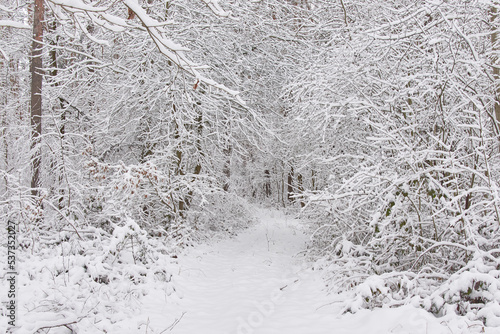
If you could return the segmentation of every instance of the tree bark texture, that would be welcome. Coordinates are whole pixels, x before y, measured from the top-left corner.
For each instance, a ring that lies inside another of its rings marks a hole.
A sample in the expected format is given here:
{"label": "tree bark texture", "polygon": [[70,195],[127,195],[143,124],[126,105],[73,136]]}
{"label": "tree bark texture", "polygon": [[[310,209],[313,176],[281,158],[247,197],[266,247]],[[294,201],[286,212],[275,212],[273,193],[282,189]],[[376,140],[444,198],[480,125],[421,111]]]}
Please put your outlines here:
{"label": "tree bark texture", "polygon": [[32,156],[31,163],[32,167],[31,188],[31,192],[34,197],[39,197],[40,176],[41,162],[41,150],[40,143],[42,131],[42,85],[43,81],[42,46],[43,32],[44,10],[44,0],[35,0],[34,4],[33,29],[33,39],[30,62],[31,82],[31,97],[30,106],[31,126],[32,130],[31,135],[31,146]]}

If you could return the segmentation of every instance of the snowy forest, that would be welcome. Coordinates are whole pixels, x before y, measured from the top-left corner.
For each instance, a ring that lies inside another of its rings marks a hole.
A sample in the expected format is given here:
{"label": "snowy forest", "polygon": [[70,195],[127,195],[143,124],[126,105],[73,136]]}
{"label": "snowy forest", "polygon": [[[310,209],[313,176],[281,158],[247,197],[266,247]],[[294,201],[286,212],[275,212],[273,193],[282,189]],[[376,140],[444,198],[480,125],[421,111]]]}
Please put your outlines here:
{"label": "snowy forest", "polygon": [[0,252],[0,333],[187,333],[191,334],[466,333],[499,333],[500,317],[500,0],[2,0],[0,4]]}

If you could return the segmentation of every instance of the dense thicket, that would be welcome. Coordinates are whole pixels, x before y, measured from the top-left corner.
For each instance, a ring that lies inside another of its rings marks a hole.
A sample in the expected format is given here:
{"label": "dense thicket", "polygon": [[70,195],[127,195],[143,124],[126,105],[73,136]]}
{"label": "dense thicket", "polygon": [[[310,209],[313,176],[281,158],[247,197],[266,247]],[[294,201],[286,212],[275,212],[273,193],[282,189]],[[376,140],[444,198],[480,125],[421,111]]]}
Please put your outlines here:
{"label": "dense thicket", "polygon": [[[122,309],[134,310],[133,300],[127,297],[139,298],[142,285],[155,280],[165,291],[167,297],[175,293],[168,262],[179,249],[215,231],[233,231],[250,219],[244,201],[228,192],[232,157],[256,145],[264,124],[255,111],[244,103],[235,91],[227,88],[235,83],[227,80],[234,67],[226,61],[224,52],[237,49],[232,32],[236,25],[219,6],[204,2],[126,1],[105,3],[82,1],[45,1],[42,56],[43,61],[42,126],[40,141],[31,139],[30,112],[30,52],[33,5],[31,1],[10,1],[0,7],[2,66],[1,116],[0,215],[3,225],[12,220],[18,226],[19,262],[24,263],[19,278],[23,283],[23,294],[18,303],[30,306],[19,315],[21,326],[30,326],[39,313],[50,312],[62,313],[69,324],[85,321],[97,324],[96,330],[103,331],[114,322],[108,315]],[[36,158],[39,162],[39,178],[34,191],[31,182]]]}
{"label": "dense thicket", "polygon": [[439,314],[451,311],[481,319],[492,325],[498,324],[499,232],[498,162],[499,142],[496,110],[497,98],[497,29],[496,4],[463,2],[408,2],[398,1],[374,3],[346,2],[345,33],[289,85],[295,119],[307,119],[307,124],[299,132],[321,133],[321,140],[314,140],[301,155],[302,169],[320,169],[328,179],[323,190],[308,192],[308,212],[318,216],[318,227],[315,233],[316,249],[330,271],[335,289],[356,288],[356,298],[345,309],[352,310],[388,303],[394,305],[405,303],[414,295],[413,302]]}

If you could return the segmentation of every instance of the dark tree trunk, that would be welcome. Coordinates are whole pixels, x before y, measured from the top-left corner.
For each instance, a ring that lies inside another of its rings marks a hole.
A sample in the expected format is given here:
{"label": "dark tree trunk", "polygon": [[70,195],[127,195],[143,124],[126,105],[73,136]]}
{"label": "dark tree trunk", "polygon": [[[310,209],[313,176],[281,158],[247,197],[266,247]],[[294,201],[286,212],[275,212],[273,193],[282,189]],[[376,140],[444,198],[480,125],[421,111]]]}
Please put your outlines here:
{"label": "dark tree trunk", "polygon": [[[184,175],[184,171],[182,169],[182,157],[181,144],[177,143],[178,146],[176,150],[177,167],[175,171],[175,174],[180,176]],[[178,212],[182,217],[184,214],[185,206],[185,202],[184,198],[183,198],[178,201]],[[179,125],[175,121],[175,130],[174,139],[178,140],[180,137]],[[175,103],[173,106],[173,110],[174,114],[177,114],[177,109]]]}
{"label": "dark tree trunk", "polygon": [[231,168],[231,162],[232,146],[228,146],[224,151],[224,155],[226,156],[226,160],[223,169],[223,173],[226,179],[223,186],[223,190],[227,192],[230,188]]}
{"label": "dark tree trunk", "polygon": [[294,171],[292,166],[291,168],[287,178],[287,195],[288,201],[293,202],[293,185]]}
{"label": "dark tree trunk", "polygon": [[[298,186],[298,190],[300,194],[303,194],[304,190],[303,183],[303,178],[301,174],[298,174],[297,179]],[[300,204],[302,208],[303,206],[304,208],[305,204],[301,199]]]}
{"label": "dark tree trunk", "polygon": [[40,143],[42,131],[42,85],[43,81],[42,46],[43,32],[44,10],[44,0],[35,0],[34,5],[33,28],[33,39],[30,62],[31,82],[31,101],[30,106],[31,126],[32,130],[31,137],[31,149],[33,153],[31,161],[32,172],[31,183],[31,194],[35,197],[39,197],[41,158],[41,150]]}
{"label": "dark tree trunk", "polygon": [[269,170],[264,170],[264,192],[266,197],[270,197],[272,195],[271,190],[271,179]]}
{"label": "dark tree trunk", "polygon": [[283,170],[281,177],[281,190],[282,188],[281,195],[281,200],[283,207],[286,207],[285,199],[284,193],[285,195],[285,182],[284,178],[285,178],[284,172]]}

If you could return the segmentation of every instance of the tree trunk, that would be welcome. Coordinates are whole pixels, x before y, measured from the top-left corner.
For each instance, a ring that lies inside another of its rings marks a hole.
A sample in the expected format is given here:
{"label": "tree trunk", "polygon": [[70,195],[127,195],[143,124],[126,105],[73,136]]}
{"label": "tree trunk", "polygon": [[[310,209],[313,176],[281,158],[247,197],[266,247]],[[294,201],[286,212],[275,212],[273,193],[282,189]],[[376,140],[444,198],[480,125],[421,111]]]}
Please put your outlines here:
{"label": "tree trunk", "polygon": [[288,201],[293,202],[293,185],[294,171],[292,166],[291,168],[287,178],[287,195]]}
{"label": "tree trunk", "polygon": [[[197,124],[196,128],[197,134],[196,144],[196,148],[198,152],[198,160],[195,166],[193,174],[196,175],[200,175],[202,168],[201,162],[202,163],[201,159],[204,155],[202,148],[202,144],[201,139],[203,132],[203,116],[202,112],[198,109],[198,115],[196,119],[196,124]],[[185,210],[190,206],[193,196],[193,192],[191,189],[184,201],[185,203]],[[192,180],[193,182],[197,179],[193,178]]]}
{"label": "tree trunk", "polygon": [[268,198],[272,195],[271,192],[271,180],[270,171],[266,169],[265,171],[264,169],[264,192],[266,197]]}
{"label": "tree trunk", "polygon": [[[183,176],[184,175],[184,171],[182,169],[182,157],[181,144],[179,143],[175,143],[178,145],[176,151],[177,167],[176,165],[175,175],[179,176]],[[184,215],[185,205],[184,198],[181,198],[178,202],[178,213],[182,216]],[[181,137],[180,136],[179,126],[175,120],[175,130],[174,139],[177,140]],[[175,104],[174,103],[173,108],[174,115],[177,114],[177,109]]]}
{"label": "tree trunk", "polygon": [[[302,174],[299,173],[297,177],[297,185],[298,192],[302,195],[304,193],[303,180]],[[301,199],[300,204],[302,208],[303,206],[304,208],[305,204]]]}
{"label": "tree trunk", "polygon": [[223,186],[223,190],[227,192],[230,188],[231,168],[231,163],[232,147],[230,144],[228,147],[223,150],[223,152],[226,158],[223,169],[223,173],[225,177],[225,180]]}
{"label": "tree trunk", "polygon": [[281,186],[282,190],[281,195],[281,200],[283,207],[286,207],[284,196],[285,190],[285,179],[284,181],[285,176],[284,171],[282,171],[281,180]]}
{"label": "tree trunk", "polygon": [[35,0],[34,5],[33,28],[33,41],[30,60],[31,84],[31,101],[30,106],[31,126],[32,130],[31,137],[31,146],[32,156],[31,163],[32,167],[31,188],[31,194],[35,197],[39,197],[41,158],[41,149],[40,144],[42,129],[42,84],[43,80],[42,47],[44,12],[44,0]]}
{"label": "tree trunk", "polygon": [[490,7],[490,20],[492,32],[491,34],[492,54],[492,62],[494,83],[494,87],[495,101],[494,106],[495,118],[497,122],[495,126],[498,130],[498,122],[500,122],[500,65],[498,61],[498,57],[496,54],[498,50],[498,33],[496,27],[496,21],[498,14],[497,2]]}

